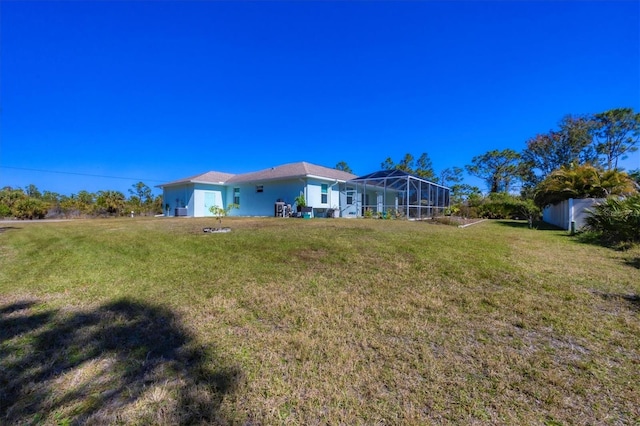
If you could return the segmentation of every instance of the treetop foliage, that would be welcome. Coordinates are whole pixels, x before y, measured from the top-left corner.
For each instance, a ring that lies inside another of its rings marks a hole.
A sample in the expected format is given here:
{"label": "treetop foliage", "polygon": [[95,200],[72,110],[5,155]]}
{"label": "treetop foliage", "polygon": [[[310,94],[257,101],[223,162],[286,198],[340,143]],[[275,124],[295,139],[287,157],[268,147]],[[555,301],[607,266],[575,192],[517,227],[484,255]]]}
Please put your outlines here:
{"label": "treetop foliage", "polygon": [[48,191],[40,192],[35,185],[28,185],[24,190],[7,187],[0,190],[0,217],[14,217],[20,219],[28,219],[43,218],[48,215],[53,216],[73,217],[88,216],[111,216],[126,215],[133,211],[136,215],[155,214],[162,213],[162,196],[154,197],[149,187],[142,182],[137,182],[129,191],[131,195],[128,200],[124,194],[118,191],[106,190],[93,193],[83,190],[69,196],[62,195]]}
{"label": "treetop foliage", "polygon": [[594,168],[604,171],[618,170],[619,159],[624,159],[627,154],[636,151],[640,136],[640,114],[636,113],[630,108],[617,108],[602,113],[576,116],[568,115],[559,120],[558,128],[544,133],[538,134],[526,141],[526,146],[520,154],[510,150],[493,150],[473,158],[472,163],[466,166],[467,173],[484,179],[491,193],[511,190],[516,180],[521,183],[521,194],[526,197],[532,197],[540,190],[536,187],[555,171],[577,166],[590,165]]}
{"label": "treetop foliage", "polygon": [[584,165],[564,167],[552,172],[537,186],[534,198],[535,204],[541,207],[560,202],[570,198],[605,198],[611,195],[631,195],[637,192],[632,179],[626,173],[615,170],[603,170],[588,164]]}
{"label": "treetop foliage", "polygon": [[412,154],[408,153],[404,156],[400,162],[396,163],[388,156],[381,164],[381,168],[384,170],[401,170],[411,174],[433,182],[435,182],[437,178],[433,168],[432,162],[427,153],[426,152],[421,154],[419,158],[416,161]]}
{"label": "treetop foliage", "polygon": [[492,150],[484,154],[473,157],[470,165],[465,166],[468,173],[484,180],[489,188],[491,193],[500,192],[510,192],[512,181],[516,178],[521,155],[515,151],[510,149],[500,150]]}
{"label": "treetop foliage", "polygon": [[627,153],[635,152],[638,148],[637,146],[640,135],[640,113],[636,113],[630,108],[620,108],[593,115],[594,129],[594,134],[596,141],[596,150],[598,154],[604,156],[607,169],[617,168],[619,159],[624,157]]}
{"label": "treetop foliage", "polygon": [[344,161],[341,161],[336,164],[335,169],[343,171],[349,173],[353,173],[353,172],[349,165]]}

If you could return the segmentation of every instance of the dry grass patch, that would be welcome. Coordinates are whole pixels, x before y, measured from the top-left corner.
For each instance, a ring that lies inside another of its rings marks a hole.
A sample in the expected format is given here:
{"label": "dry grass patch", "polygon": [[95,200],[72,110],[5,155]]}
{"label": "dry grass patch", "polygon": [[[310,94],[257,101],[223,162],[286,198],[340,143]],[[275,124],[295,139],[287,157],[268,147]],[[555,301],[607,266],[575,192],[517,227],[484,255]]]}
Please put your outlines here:
{"label": "dry grass patch", "polygon": [[[463,229],[420,222],[365,220],[305,220],[224,218],[223,225],[233,228],[229,234],[203,234],[202,227],[211,226],[211,219],[125,220],[54,224],[0,234],[0,247],[13,253],[13,262],[1,264],[0,279],[3,331],[0,361],[5,381],[20,371],[19,391],[0,412],[3,419],[17,423],[29,422],[41,411],[46,424],[59,420],[164,424],[208,422],[250,424],[632,424],[640,418],[640,321],[638,305],[640,270],[632,265],[640,251],[619,252],[579,243],[560,231],[529,230],[519,222],[487,222]],[[38,389],[39,365],[45,363],[45,379]],[[130,340],[122,330],[132,330],[139,340]],[[11,323],[20,311],[28,320]],[[118,300],[124,300],[126,309],[113,309]],[[43,346],[44,336],[54,336],[51,344]],[[24,308],[12,310],[23,299]]]}

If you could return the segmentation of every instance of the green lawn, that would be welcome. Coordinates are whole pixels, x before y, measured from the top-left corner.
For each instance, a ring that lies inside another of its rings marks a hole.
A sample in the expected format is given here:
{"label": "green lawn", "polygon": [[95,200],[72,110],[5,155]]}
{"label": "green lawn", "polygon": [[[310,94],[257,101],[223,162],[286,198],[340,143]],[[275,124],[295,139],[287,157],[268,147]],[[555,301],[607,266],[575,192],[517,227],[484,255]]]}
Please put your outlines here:
{"label": "green lawn", "polygon": [[228,234],[204,234],[201,228],[218,225],[209,219],[125,219],[0,224],[0,424],[214,424],[638,424],[640,420],[640,248],[622,252],[581,243],[559,230],[528,230],[525,223],[489,221],[463,229],[420,222],[373,220],[224,219],[223,225],[233,228]]}

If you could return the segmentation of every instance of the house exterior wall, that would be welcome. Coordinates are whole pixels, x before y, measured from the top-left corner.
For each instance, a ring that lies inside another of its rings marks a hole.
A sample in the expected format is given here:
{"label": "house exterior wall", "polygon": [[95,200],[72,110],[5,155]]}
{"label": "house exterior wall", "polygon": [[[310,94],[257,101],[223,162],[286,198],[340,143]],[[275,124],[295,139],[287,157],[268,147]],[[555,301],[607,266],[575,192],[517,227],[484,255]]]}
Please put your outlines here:
{"label": "house exterior wall", "polygon": [[[282,200],[295,210],[295,204],[294,199],[302,193],[305,197],[307,205],[314,208],[314,214],[320,217],[326,216],[329,209],[339,209],[347,199],[341,191],[345,185],[334,181],[309,178],[297,178],[285,180],[256,182],[228,183],[223,185],[205,184],[188,184],[163,188],[163,198],[170,208],[165,210],[165,216],[175,216],[175,207],[187,207],[187,216],[196,217],[203,217],[212,216],[209,207],[213,205],[218,205],[225,208],[234,202],[234,196],[239,195],[239,208],[229,211],[229,216],[273,216],[275,201]],[[326,202],[322,202],[322,184],[327,185]],[[354,212],[356,206],[350,206]],[[257,191],[260,186],[261,192]]]}
{"label": "house exterior wall", "polygon": [[586,223],[586,218],[588,214],[587,210],[592,208],[604,199],[588,198],[586,199],[569,199],[553,205],[547,206],[543,209],[543,221],[566,230],[571,230],[571,222],[575,222],[575,229],[578,230],[584,227]]}
{"label": "house exterior wall", "polygon": [[192,207],[190,216],[201,217],[213,216],[209,209],[213,206],[226,207],[223,202],[226,197],[227,188],[221,185],[199,184],[195,184],[193,190]]}
{"label": "house exterior wall", "polygon": [[[307,179],[305,199],[306,199],[307,206],[313,207],[313,212],[316,217],[325,217],[329,209],[335,209],[340,210],[341,201],[340,194],[340,184],[334,181],[317,179]],[[326,185],[326,202],[323,202],[322,197],[322,185]]]}
{"label": "house exterior wall", "polygon": [[[232,182],[228,185],[226,197],[226,205],[234,202],[234,188],[239,188],[239,195],[240,199],[239,208],[230,211],[228,215],[239,216],[273,216],[275,202],[280,199],[294,207],[294,198],[298,196],[301,192],[304,193],[305,185],[300,179],[293,179],[289,180],[234,184]],[[258,192],[258,186],[262,186],[262,192]]]}
{"label": "house exterior wall", "polygon": [[165,215],[170,216],[175,216],[175,209],[181,207],[187,207],[187,215],[193,216],[193,184],[187,184],[183,185],[165,188],[163,190],[163,201],[165,205],[163,206]]}

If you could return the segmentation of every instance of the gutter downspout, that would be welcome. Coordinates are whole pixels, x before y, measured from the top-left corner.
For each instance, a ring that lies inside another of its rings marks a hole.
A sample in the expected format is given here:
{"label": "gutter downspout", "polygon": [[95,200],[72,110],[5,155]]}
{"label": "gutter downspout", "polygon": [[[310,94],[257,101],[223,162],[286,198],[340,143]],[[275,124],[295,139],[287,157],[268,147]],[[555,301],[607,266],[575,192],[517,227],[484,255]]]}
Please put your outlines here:
{"label": "gutter downspout", "polygon": [[[336,181],[330,186],[329,185],[328,203],[331,207],[329,208],[333,209],[332,204],[332,188],[339,183],[338,180],[334,180]],[[338,209],[340,212],[341,213],[340,205],[339,204],[341,203],[338,203]]]}

